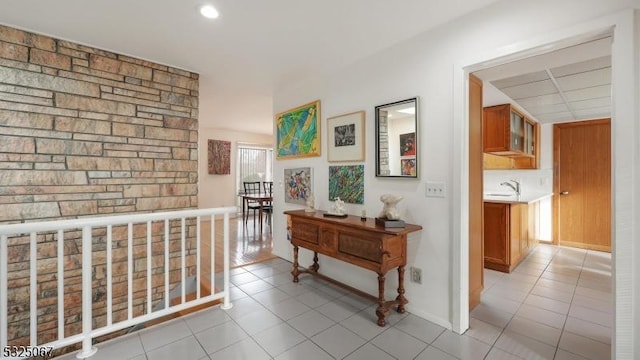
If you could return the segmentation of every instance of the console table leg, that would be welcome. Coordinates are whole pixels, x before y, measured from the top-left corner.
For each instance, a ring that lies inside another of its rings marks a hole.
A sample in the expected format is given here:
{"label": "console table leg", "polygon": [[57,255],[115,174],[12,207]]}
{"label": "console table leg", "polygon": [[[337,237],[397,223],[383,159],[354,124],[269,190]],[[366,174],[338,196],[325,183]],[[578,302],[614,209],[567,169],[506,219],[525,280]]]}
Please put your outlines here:
{"label": "console table leg", "polygon": [[320,265],[319,267],[318,258],[318,253],[314,251],[313,264],[310,268],[315,272],[318,272]]}
{"label": "console table leg", "polygon": [[386,314],[384,294],[385,280],[385,275],[378,273],[379,290],[378,301],[378,306],[376,310],[376,314],[378,318],[377,325],[381,326],[385,326],[385,320]]}
{"label": "console table leg", "polygon": [[404,277],[405,267],[403,266],[399,266],[398,269],[398,277],[399,275],[398,281],[399,285],[397,290],[398,292],[398,296],[396,300],[398,304],[397,311],[399,313],[405,313],[405,309],[404,305],[408,303],[408,301],[404,296],[405,291],[404,286]]}
{"label": "console table leg", "polygon": [[298,276],[300,273],[299,268],[298,257],[299,247],[294,245],[293,250],[294,250],[293,269],[291,273],[293,276],[293,282],[298,284],[299,280]]}

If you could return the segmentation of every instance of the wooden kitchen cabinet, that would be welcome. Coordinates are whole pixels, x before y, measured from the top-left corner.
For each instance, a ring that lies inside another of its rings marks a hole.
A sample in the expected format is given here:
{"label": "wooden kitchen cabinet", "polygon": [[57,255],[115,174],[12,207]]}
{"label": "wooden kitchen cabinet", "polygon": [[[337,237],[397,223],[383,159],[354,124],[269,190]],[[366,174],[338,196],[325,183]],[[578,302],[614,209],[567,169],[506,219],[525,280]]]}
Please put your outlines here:
{"label": "wooden kitchen cabinet", "polygon": [[528,118],[508,104],[504,104],[483,108],[483,137],[484,169],[535,169],[539,167],[539,125],[534,121]]}
{"label": "wooden kitchen cabinet", "polygon": [[519,203],[504,203],[484,202],[484,267],[495,270],[509,273],[520,263],[537,244],[537,238],[532,234],[535,224],[535,209],[536,203],[527,204]]}

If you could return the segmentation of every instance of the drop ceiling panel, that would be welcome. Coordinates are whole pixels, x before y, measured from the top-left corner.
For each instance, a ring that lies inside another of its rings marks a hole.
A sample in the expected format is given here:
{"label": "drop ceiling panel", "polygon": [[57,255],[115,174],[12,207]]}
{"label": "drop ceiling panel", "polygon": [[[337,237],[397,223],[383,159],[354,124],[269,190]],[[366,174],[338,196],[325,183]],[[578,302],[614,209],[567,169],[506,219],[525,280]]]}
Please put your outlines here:
{"label": "drop ceiling panel", "polygon": [[484,81],[504,94],[510,103],[521,108],[537,120],[543,123],[563,122],[606,117],[610,117],[611,99],[611,36],[603,38],[536,56],[492,67],[478,72]]}
{"label": "drop ceiling panel", "polygon": [[611,67],[606,68],[560,77],[556,78],[558,84],[563,92],[602,85],[611,84]]}
{"label": "drop ceiling panel", "polygon": [[538,72],[530,73],[500,80],[493,81],[492,84],[499,89],[536,82],[550,79],[546,71],[540,71]]}
{"label": "drop ceiling panel", "polygon": [[603,98],[596,98],[587,100],[577,101],[570,102],[571,108],[575,110],[584,110],[593,108],[604,107],[611,107],[611,97],[605,97]]}
{"label": "drop ceiling panel", "polygon": [[596,39],[582,43],[535,56],[530,57],[505,63],[474,72],[478,77],[485,81],[494,81],[519,76],[524,74],[542,71],[552,68],[558,68],[570,64],[578,63],[606,56],[610,56],[611,52],[611,44],[612,40],[609,35],[603,38],[599,37]]}
{"label": "drop ceiling panel", "polygon": [[551,94],[519,99],[517,103],[526,108],[530,107],[550,105],[565,103],[563,99],[558,92],[554,94]]}
{"label": "drop ceiling panel", "polygon": [[541,123],[551,123],[567,121],[574,120],[574,119],[573,115],[569,112],[562,112],[560,113],[551,113],[538,116],[535,118]]}
{"label": "drop ceiling panel", "polygon": [[611,113],[611,106],[607,107],[602,107],[575,111],[575,113],[578,118],[577,120],[581,120],[601,118],[609,118]]}
{"label": "drop ceiling panel", "polygon": [[559,77],[586,72],[599,69],[607,68],[611,67],[611,56],[605,56],[603,57],[597,58],[590,60],[564,66],[550,69],[554,77]]}
{"label": "drop ceiling panel", "polygon": [[563,92],[565,96],[569,102],[579,101],[605,97],[611,97],[611,84],[606,85],[596,86],[570,91]]}
{"label": "drop ceiling panel", "polygon": [[515,100],[537,96],[550,94],[557,93],[557,90],[551,80],[545,80],[541,81],[499,89],[510,97]]}
{"label": "drop ceiling panel", "polygon": [[547,105],[537,106],[529,106],[525,108],[530,114],[536,117],[543,114],[563,112],[569,112],[569,109],[565,103],[558,104]]}

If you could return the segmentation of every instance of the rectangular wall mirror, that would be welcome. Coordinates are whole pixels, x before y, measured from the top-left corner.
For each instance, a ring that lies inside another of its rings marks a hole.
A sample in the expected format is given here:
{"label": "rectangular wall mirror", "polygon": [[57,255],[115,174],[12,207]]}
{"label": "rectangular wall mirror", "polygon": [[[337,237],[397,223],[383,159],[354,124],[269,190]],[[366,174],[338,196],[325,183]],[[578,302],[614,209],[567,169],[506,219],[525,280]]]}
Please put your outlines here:
{"label": "rectangular wall mirror", "polygon": [[408,99],[375,107],[376,151],[376,177],[393,177],[418,178],[418,147],[419,147],[417,126],[418,106],[418,97]]}

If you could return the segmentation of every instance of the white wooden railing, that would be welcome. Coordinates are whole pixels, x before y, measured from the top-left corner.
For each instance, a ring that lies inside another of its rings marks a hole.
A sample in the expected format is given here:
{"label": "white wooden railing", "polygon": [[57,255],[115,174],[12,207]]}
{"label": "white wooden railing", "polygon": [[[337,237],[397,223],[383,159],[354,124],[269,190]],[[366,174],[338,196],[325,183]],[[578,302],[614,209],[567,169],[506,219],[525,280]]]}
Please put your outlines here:
{"label": "white wooden railing", "polygon": [[[8,242],[12,237],[30,235],[29,257],[30,271],[29,280],[30,344],[22,344],[29,349],[59,348],[82,342],[82,350],[77,354],[77,358],[82,359],[92,356],[97,350],[91,345],[94,338],[137,325],[158,318],[216,300],[223,299],[222,309],[228,309],[232,307],[229,296],[229,215],[238,211],[234,206],[225,208],[203,209],[87,218],[68,220],[13,224],[0,226],[0,351],[8,348],[8,262]],[[37,267],[38,255],[37,245],[38,233],[57,233],[57,340],[43,344],[38,342],[38,271]],[[64,278],[64,231],[80,229],[82,234],[82,333],[68,336],[65,333]],[[127,247],[127,265],[128,315],[126,320],[115,322],[112,316],[113,306],[112,275],[112,234],[113,226],[128,226]],[[106,325],[95,329],[92,323],[92,280],[93,229],[106,229]],[[133,225],[147,223],[146,252],[146,294],[146,314],[133,316]],[[164,305],[161,310],[153,311],[152,296],[152,223],[164,221]],[[170,222],[180,220],[181,294],[181,302],[173,306],[170,301],[169,259],[170,249]],[[194,300],[186,300],[186,254],[187,250],[186,241],[187,219],[195,219],[196,233],[196,295]],[[206,296],[201,296],[201,264],[201,218],[209,218],[211,222],[210,263],[210,274],[204,274],[209,276],[211,293]],[[215,286],[215,215],[223,216],[223,291],[218,291]],[[12,356],[16,358],[26,358],[24,350],[22,356]]]}

